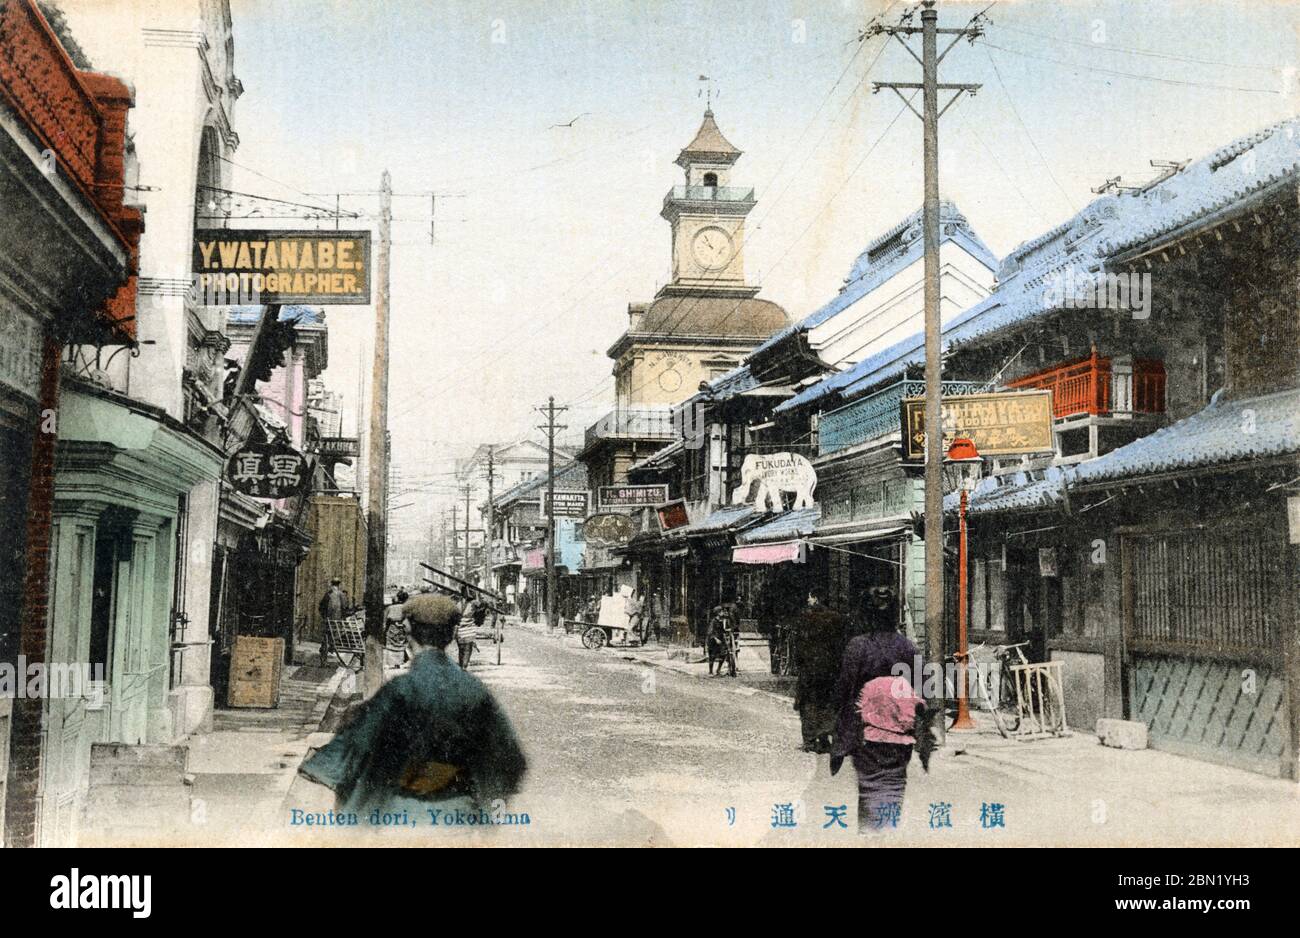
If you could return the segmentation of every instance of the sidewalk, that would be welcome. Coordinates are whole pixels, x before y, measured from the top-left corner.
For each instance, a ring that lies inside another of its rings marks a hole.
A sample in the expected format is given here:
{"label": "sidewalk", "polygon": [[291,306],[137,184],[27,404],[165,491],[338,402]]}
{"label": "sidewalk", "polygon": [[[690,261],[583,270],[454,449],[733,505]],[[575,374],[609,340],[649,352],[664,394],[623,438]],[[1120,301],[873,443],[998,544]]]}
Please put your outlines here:
{"label": "sidewalk", "polygon": [[192,797],[193,830],[186,833],[186,839],[255,845],[282,843],[286,825],[281,806],[309,749],[320,745],[330,737],[320,733],[333,701],[351,695],[359,676],[338,666],[317,667],[317,647],[308,644],[296,650],[296,660],[312,663],[287,666],[282,681],[279,707],[272,709],[228,709],[215,712],[213,733],[190,738],[189,772],[193,776]]}

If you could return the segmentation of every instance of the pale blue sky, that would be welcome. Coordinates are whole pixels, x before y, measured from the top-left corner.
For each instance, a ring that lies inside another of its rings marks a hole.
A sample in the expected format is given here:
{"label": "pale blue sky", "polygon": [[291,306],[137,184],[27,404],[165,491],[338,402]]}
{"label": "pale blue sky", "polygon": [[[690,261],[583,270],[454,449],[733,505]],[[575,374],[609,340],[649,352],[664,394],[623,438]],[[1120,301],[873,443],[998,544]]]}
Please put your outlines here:
{"label": "pale blue sky", "polygon": [[[919,81],[919,67],[897,43],[876,37],[859,50],[856,31],[881,4],[818,2],[511,2],[507,0],[370,4],[308,0],[233,0],[236,69],[246,89],[235,118],[242,143],[234,160],[288,186],[236,169],[236,188],[268,195],[373,189],[387,167],[399,193],[440,189],[437,245],[428,244],[428,197],[396,199],[392,394],[396,458],[407,466],[466,452],[474,443],[523,436],[537,421],[529,408],[553,394],[562,402],[588,397],[567,416],[573,429],[592,423],[613,401],[606,350],[625,327],[627,302],[648,300],[669,274],[669,228],[657,215],[664,192],[681,178],[672,161],[701,121],[700,73],[715,79],[717,123],[743,152],[732,182],[758,188],[745,250],[749,278],[798,319],[832,296],[864,242],[920,206],[920,123],[907,113],[887,128],[901,105],[891,94],[870,95],[870,80]],[[941,126],[941,187],[998,256],[1074,213],[1106,177],[1150,178],[1149,159],[1192,159],[1244,133],[1299,111],[1295,67],[1300,6],[1286,2],[1033,2],[994,4],[985,42],[958,45],[943,63],[941,80],[983,82],[983,92],[954,106]],[[355,395],[357,350],[370,330],[369,310],[340,308],[331,314],[331,385]],[[985,3],[942,3],[941,26],[961,26]],[[345,198],[344,206],[374,212],[376,199]],[[572,128],[548,129],[585,112]],[[1080,67],[1149,76],[1144,80]]]}

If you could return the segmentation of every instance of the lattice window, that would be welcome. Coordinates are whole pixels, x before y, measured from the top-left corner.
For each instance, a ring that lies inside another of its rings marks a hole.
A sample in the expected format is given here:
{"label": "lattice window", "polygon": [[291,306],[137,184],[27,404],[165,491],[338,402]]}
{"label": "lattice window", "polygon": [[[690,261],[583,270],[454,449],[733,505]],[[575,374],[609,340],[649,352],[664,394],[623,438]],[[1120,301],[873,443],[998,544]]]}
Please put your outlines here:
{"label": "lattice window", "polygon": [[1222,532],[1194,531],[1131,538],[1132,600],[1132,639],[1180,646],[1267,651],[1279,645],[1278,603],[1283,591],[1282,561],[1287,552],[1277,533],[1251,527]]}

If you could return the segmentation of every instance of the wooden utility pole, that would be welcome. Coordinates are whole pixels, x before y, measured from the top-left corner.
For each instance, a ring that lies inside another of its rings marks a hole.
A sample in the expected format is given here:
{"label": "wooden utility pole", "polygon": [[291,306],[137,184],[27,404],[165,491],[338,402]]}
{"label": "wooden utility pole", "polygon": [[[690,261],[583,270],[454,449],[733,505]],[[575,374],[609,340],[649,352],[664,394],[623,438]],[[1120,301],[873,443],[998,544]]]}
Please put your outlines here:
{"label": "wooden utility pole", "polygon": [[[487,480],[488,490],[485,523],[483,569],[483,581],[482,586],[486,589],[494,589],[495,585],[491,578],[491,557],[494,535],[495,516],[494,507],[494,447],[489,443],[487,455]],[[504,609],[493,613],[494,637],[497,653],[497,664],[501,665],[501,649]]]}
{"label": "wooden utility pole", "polygon": [[[891,88],[923,122],[923,163],[924,185],[923,222],[924,262],[925,406],[926,437],[924,481],[925,497],[925,590],[926,662],[932,668],[943,669],[945,648],[942,477],[943,444],[941,402],[942,398],[940,284],[940,208],[938,170],[938,120],[963,92],[974,94],[981,85],[938,83],[938,64],[962,37],[973,39],[983,32],[977,24],[957,29],[939,29],[934,0],[924,0],[920,28],[908,26],[875,27],[897,39],[922,66],[922,83],[873,82],[873,94],[883,88]],[[921,33],[922,53],[919,58],[904,37]],[[917,113],[910,103],[918,89],[923,93],[923,113]],[[941,54],[937,49],[938,34],[953,36]],[[941,110],[937,101],[940,90],[954,92]],[[943,682],[937,681],[939,699],[933,702],[943,714]],[[934,722],[941,742],[944,735],[943,719]]]}
{"label": "wooden utility pole", "polygon": [[471,529],[470,525],[471,515],[471,501],[472,487],[467,483],[463,488],[465,499],[465,526],[464,530],[465,538],[463,553],[463,575],[467,580],[471,574],[470,559],[470,541]]}
{"label": "wooden utility pole", "polygon": [[383,634],[384,594],[386,573],[387,493],[389,453],[387,423],[388,410],[390,265],[391,243],[392,195],[390,174],[385,170],[382,176],[380,195],[379,245],[377,271],[378,292],[375,307],[375,335],[370,426],[369,509],[366,580],[364,603],[366,618],[366,648],[363,687],[363,695],[368,699],[378,691],[383,681]]}
{"label": "wooden utility pole", "polygon": [[460,533],[458,526],[458,507],[454,502],[451,509],[452,517],[452,522],[451,526],[452,538],[450,550],[446,551],[445,556],[441,559],[454,569],[455,556],[458,550]]}
{"label": "wooden utility pole", "polygon": [[485,521],[484,552],[482,567],[483,587],[489,589],[494,589],[490,578],[491,566],[491,551],[494,528],[494,447],[489,443],[487,454],[487,508]]}
{"label": "wooden utility pole", "polygon": [[547,433],[548,447],[548,473],[546,501],[542,509],[546,519],[546,601],[548,630],[555,627],[557,603],[556,590],[555,551],[556,526],[554,515],[555,449],[555,435],[560,430],[567,429],[566,425],[559,425],[555,423],[556,414],[569,409],[564,406],[557,407],[551,395],[545,408],[536,409],[547,416],[547,424],[537,427]]}

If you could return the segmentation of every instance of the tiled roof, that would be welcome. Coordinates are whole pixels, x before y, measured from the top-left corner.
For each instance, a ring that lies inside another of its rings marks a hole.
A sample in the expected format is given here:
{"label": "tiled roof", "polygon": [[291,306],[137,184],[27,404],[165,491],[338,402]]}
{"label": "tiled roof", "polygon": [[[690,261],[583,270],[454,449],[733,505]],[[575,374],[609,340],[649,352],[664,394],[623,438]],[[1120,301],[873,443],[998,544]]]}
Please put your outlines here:
{"label": "tiled roof", "polygon": [[[830,320],[923,257],[922,211],[918,210],[887,232],[872,240],[857,258],[839,293],[820,308],[797,323],[781,330],[758,346],[754,354],[760,353],[776,345],[791,335],[807,331]],[[975,233],[967,220],[953,203],[945,201],[940,204],[941,244],[953,241],[992,270],[998,267],[998,259]]]}
{"label": "tiled roof", "polygon": [[[1234,401],[1219,400],[1192,415],[1104,455],[1072,466],[1048,469],[1041,478],[1023,472],[979,481],[968,500],[968,514],[1047,509],[1061,504],[1067,491],[1173,472],[1206,469],[1272,457],[1300,454],[1300,388]],[[958,495],[952,492],[944,497],[944,512],[955,512],[958,507]]]}
{"label": "tiled roof", "polygon": [[[1293,119],[1250,135],[1195,162],[1166,179],[1135,193],[1101,195],[1068,221],[1022,244],[1004,260],[998,272],[997,290],[946,325],[941,339],[944,353],[1004,329],[1054,311],[1054,306],[1043,297],[1052,279],[1072,270],[1080,275],[1101,270],[1108,259],[1135,246],[1165,236],[1197,221],[1205,222],[1278,184],[1300,176],[1300,119]],[[837,391],[847,398],[901,376],[909,367],[924,364],[923,333],[919,332],[888,349],[810,387],[776,408],[778,412],[805,407]]]}
{"label": "tiled roof", "polygon": [[[578,461],[574,461],[555,469],[555,485],[558,490],[571,491],[586,490],[588,484],[586,464]],[[547,475],[542,473],[539,477],[516,484],[497,498],[496,503],[500,506],[512,501],[525,498],[545,488],[547,484]]]}
{"label": "tiled roof", "polygon": [[[1025,511],[1054,507],[1063,501],[1067,477],[1067,473],[1059,468],[1048,469],[1045,478],[1035,479],[1024,473],[1016,473],[1009,476],[988,478],[978,483],[968,498],[967,513],[973,515],[1006,511]],[[959,507],[959,494],[954,492],[945,496],[943,506],[945,512],[956,512]]]}
{"label": "tiled roof", "polygon": [[724,400],[743,392],[758,387],[761,383],[753,374],[748,365],[741,365],[708,383],[708,390],[704,396],[717,400]]}
{"label": "tiled roof", "polygon": [[1292,119],[1250,134],[1190,165],[1142,195],[1149,204],[1146,211],[1135,215],[1125,224],[1108,231],[1100,247],[1106,254],[1111,255],[1170,234],[1192,223],[1209,219],[1220,210],[1235,205],[1285,179],[1295,176],[1300,165],[1300,120]]}
{"label": "tiled roof", "polygon": [[820,519],[821,511],[819,505],[811,508],[789,511],[773,516],[771,521],[748,528],[736,537],[739,544],[744,544],[784,541],[811,535]]}
{"label": "tiled roof", "polygon": [[1071,487],[1122,479],[1300,453],[1300,388],[1263,396],[1232,401],[1217,400],[1199,412],[1095,459],[1081,463],[1074,469]]}
{"label": "tiled roof", "polygon": [[749,504],[740,506],[725,506],[714,511],[706,517],[679,528],[675,528],[668,532],[670,537],[682,537],[718,533],[736,528],[761,516]]}

